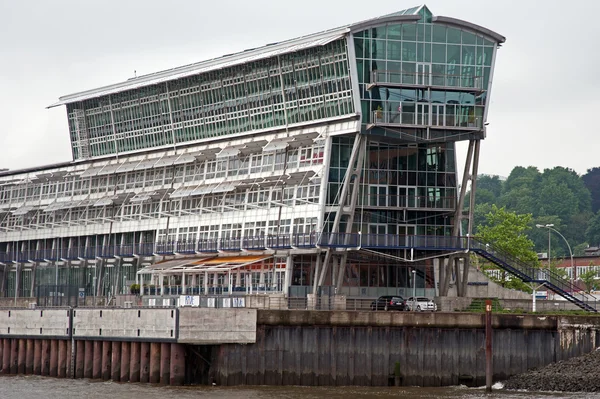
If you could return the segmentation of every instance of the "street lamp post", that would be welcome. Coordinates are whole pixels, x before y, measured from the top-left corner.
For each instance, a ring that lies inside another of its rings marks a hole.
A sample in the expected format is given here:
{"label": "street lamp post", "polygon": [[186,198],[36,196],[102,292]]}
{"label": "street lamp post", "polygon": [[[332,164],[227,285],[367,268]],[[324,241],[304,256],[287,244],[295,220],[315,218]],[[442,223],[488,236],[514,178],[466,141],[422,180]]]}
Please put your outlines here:
{"label": "street lamp post", "polygon": [[539,224],[536,224],[536,227],[539,228],[547,228],[548,230],[548,268],[550,268],[551,248],[551,228],[554,227],[554,224],[547,224],[543,225]]}
{"label": "street lamp post", "polygon": [[549,237],[549,247],[548,262],[548,266],[550,266],[550,235],[551,231],[553,231],[559,235],[565,242],[566,243],[569,250],[571,263],[571,279],[573,283],[573,279],[574,281],[576,271],[574,267],[574,257],[570,245],[567,240],[559,231],[554,228],[554,224],[545,224],[547,225],[536,224],[537,229],[538,228],[544,228],[548,229]]}
{"label": "street lamp post", "polygon": [[412,310],[415,311],[416,309],[416,305],[415,307],[416,301],[416,269],[414,269],[412,270],[413,278],[413,299]]}

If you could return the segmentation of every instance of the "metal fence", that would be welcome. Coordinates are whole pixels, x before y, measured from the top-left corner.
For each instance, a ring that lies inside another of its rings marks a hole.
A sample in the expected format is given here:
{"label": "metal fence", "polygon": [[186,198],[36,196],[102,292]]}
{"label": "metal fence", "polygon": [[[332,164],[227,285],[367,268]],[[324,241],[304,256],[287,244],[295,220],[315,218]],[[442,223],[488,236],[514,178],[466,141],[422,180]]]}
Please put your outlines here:
{"label": "metal fence", "polygon": [[133,302],[128,306],[135,307],[139,306],[152,308],[171,307],[189,307],[212,308],[250,308],[274,310],[329,310],[356,311],[377,310],[372,305],[375,299],[371,298],[348,298],[341,296],[326,295],[311,297],[291,297],[260,295],[231,296],[189,296],[144,296],[140,304]]}

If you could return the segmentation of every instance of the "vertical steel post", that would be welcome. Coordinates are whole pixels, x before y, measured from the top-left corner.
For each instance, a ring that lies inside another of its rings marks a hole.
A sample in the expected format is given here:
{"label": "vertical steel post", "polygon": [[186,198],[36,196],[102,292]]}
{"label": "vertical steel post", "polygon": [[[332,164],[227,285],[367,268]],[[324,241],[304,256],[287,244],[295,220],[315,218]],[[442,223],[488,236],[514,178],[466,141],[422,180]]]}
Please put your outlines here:
{"label": "vertical steel post", "polygon": [[54,377],[58,377],[58,355],[59,349],[58,340],[51,338],[49,348],[50,346],[49,363],[49,376]]}
{"label": "vertical steel post", "polygon": [[111,347],[111,370],[110,375],[111,380],[116,382],[120,382],[122,365],[121,362],[121,342],[117,341],[113,341]]}
{"label": "vertical steel post", "polygon": [[[86,356],[86,342],[90,341],[72,341],[72,345],[76,347],[75,367],[72,366],[74,373],[72,370],[71,378],[84,378],[86,364],[85,360]],[[87,364],[91,364],[89,361]]]}
{"label": "vertical steel post", "polygon": [[170,385],[170,371],[171,349],[171,343],[161,343],[160,354],[160,373],[159,378],[160,384],[165,385]]}
{"label": "vertical steel post", "polygon": [[21,374],[21,375],[25,374],[26,366],[26,342],[28,342],[24,339],[19,339],[18,341],[17,364],[17,374]]}
{"label": "vertical steel post", "polygon": [[486,391],[491,393],[492,389],[493,376],[492,363],[492,300],[486,300],[485,327],[485,334],[486,368]]}
{"label": "vertical steel post", "polygon": [[130,378],[130,364],[131,354],[130,350],[131,346],[130,342],[121,342],[121,360],[120,358],[121,365],[120,382],[128,382]]}
{"label": "vertical steel post", "polygon": [[185,381],[185,347],[183,344],[173,343],[172,342],[170,352],[170,379],[169,384],[173,386],[179,386],[184,385]]}
{"label": "vertical steel post", "polygon": [[34,341],[34,351],[33,370],[33,374],[36,375],[41,375],[42,371],[42,340],[37,339],[35,340]]}
{"label": "vertical steel post", "polygon": [[32,339],[27,339],[26,342],[26,362],[25,373],[29,375],[33,375],[34,363],[34,340]]}
{"label": "vertical steel post", "polygon": [[67,358],[70,354],[67,349],[67,340],[58,340],[57,345],[57,378],[66,378],[67,374]]}
{"label": "vertical steel post", "polygon": [[10,374],[10,365],[11,343],[12,338],[4,338],[2,344],[3,344],[2,357],[2,373],[5,374]]}
{"label": "vertical steel post", "polygon": [[130,345],[130,361],[129,382],[140,382],[141,352],[141,342],[131,342]]}

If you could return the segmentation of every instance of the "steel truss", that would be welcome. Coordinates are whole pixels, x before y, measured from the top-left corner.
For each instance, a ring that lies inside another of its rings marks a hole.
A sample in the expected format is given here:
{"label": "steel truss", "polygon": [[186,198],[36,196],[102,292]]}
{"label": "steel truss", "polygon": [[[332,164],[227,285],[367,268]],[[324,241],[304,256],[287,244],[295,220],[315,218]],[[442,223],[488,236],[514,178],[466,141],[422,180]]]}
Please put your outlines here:
{"label": "steel truss", "polygon": [[323,286],[326,277],[329,270],[329,264],[331,259],[333,261],[332,274],[332,282],[338,290],[341,286],[346,265],[348,252],[347,247],[339,253],[333,246],[335,236],[339,233],[341,221],[344,221],[346,226],[344,242],[348,246],[351,235],[360,186],[362,172],[367,150],[367,136],[358,132],[356,134],[354,143],[346,172],[338,198],[338,203],[335,218],[331,230],[331,235],[329,241],[329,245],[325,252],[325,258],[320,266],[321,256],[318,256],[313,289],[313,294],[317,294],[318,288]]}

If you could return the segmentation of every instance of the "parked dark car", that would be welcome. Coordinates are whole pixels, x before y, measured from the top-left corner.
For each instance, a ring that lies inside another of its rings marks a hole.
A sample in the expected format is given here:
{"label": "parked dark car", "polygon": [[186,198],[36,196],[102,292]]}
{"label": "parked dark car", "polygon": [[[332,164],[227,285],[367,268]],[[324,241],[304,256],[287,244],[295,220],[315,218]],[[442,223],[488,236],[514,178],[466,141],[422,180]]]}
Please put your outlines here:
{"label": "parked dark car", "polygon": [[400,296],[381,296],[371,303],[370,308],[372,310],[386,310],[384,311],[392,310],[396,310],[403,311],[407,309],[406,300]]}

